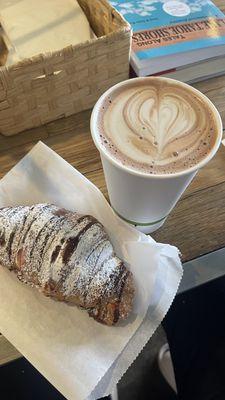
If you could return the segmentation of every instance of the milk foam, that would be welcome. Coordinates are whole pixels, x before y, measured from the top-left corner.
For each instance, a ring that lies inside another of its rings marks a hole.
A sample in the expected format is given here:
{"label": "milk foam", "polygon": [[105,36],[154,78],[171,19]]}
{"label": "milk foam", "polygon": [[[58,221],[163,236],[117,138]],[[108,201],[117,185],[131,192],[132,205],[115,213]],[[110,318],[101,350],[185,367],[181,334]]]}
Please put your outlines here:
{"label": "milk foam", "polygon": [[142,83],[135,81],[124,87],[120,87],[109,97],[105,100],[99,115],[98,128],[100,141],[108,153],[121,163],[133,169],[148,173],[173,173],[190,168],[208,155],[215,142],[217,133],[216,123],[210,106],[191,90],[173,81],[147,79]]}

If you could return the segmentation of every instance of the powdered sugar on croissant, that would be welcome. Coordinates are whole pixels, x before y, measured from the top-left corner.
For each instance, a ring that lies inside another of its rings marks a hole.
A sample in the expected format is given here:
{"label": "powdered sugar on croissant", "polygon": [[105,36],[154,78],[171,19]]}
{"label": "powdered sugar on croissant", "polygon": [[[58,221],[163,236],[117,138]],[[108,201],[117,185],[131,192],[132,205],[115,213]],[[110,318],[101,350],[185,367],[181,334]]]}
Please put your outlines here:
{"label": "powdered sugar on croissant", "polygon": [[38,288],[46,295],[56,299],[76,304],[88,310],[89,314],[99,321],[111,325],[115,324],[118,320],[126,318],[131,309],[134,292],[133,280],[131,272],[127,270],[122,261],[116,256],[108,237],[102,225],[94,217],[87,215],[82,215],[48,204],[39,204],[31,206],[23,206],[4,208],[0,210],[0,264],[5,267],[15,272],[20,280]]}

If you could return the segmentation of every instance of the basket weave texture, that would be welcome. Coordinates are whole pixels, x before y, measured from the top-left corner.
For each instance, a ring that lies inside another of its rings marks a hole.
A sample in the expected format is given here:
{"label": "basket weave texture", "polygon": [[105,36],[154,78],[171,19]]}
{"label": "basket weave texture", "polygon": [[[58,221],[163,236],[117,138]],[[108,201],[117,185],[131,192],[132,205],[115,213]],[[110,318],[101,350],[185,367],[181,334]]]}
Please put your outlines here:
{"label": "basket weave texture", "polygon": [[30,128],[36,127],[57,119],[62,118],[92,107],[100,95],[107,89],[114,84],[128,78],[129,72],[129,56],[131,36],[131,27],[116,10],[105,0],[77,0],[85,13],[97,38],[77,45],[72,45],[58,51],[38,55],[7,67],[0,67],[0,133],[7,136],[15,134]]}

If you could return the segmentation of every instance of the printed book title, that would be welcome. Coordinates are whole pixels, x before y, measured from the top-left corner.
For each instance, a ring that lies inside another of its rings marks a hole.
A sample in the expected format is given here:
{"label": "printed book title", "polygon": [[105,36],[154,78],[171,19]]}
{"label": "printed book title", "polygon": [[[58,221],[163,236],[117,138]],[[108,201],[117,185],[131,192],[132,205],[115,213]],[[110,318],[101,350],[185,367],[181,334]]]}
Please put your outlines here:
{"label": "printed book title", "polygon": [[132,48],[135,51],[144,50],[157,47],[164,46],[172,44],[205,38],[214,38],[225,36],[225,18],[210,18],[186,23],[182,23],[168,26],[153,28],[155,29],[137,31],[133,33]]}

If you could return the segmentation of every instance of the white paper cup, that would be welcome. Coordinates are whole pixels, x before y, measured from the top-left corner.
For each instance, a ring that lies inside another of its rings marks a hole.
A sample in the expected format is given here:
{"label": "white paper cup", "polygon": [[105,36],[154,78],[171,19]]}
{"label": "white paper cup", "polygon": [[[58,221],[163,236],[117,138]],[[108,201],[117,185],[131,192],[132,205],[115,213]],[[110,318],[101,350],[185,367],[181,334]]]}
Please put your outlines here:
{"label": "white paper cup", "polygon": [[110,96],[114,90],[124,86],[131,85],[135,80],[140,82],[152,79],[171,81],[171,79],[159,77],[151,78],[146,77],[127,80],[115,85],[104,93],[98,100],[93,109],[91,117],[91,133],[95,144],[100,153],[105,177],[111,205],[115,212],[123,219],[133,225],[139,230],[145,233],[150,233],[156,230],[163,225],[167,217],[186,188],[190,183],[200,168],[204,166],[215,154],[219,147],[222,137],[222,122],[219,113],[211,101],[204,95],[196,89],[179,81],[178,84],[202,98],[203,101],[208,104],[214,114],[217,125],[217,137],[215,143],[210,152],[206,157],[197,164],[187,170],[170,174],[148,174],[136,171],[122,164],[111,156],[103,146],[100,140],[97,127],[97,122],[98,116],[102,109],[102,105],[106,97]]}

